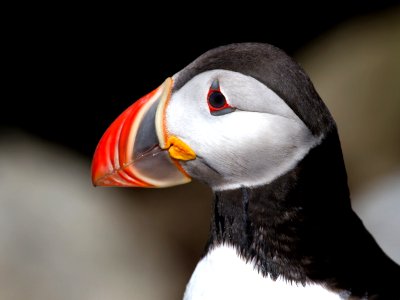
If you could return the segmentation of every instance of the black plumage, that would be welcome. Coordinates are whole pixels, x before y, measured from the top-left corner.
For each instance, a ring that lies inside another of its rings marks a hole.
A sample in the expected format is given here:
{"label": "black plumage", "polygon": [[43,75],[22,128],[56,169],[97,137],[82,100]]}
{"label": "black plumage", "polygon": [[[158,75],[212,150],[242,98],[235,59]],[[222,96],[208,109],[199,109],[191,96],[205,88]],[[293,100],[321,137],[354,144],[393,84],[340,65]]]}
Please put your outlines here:
{"label": "black plumage", "polygon": [[214,196],[214,210],[211,225],[210,239],[207,250],[221,243],[227,243],[235,245],[246,260],[255,261],[258,269],[265,276],[270,276],[275,279],[279,276],[298,283],[317,282],[325,285],[330,289],[347,294],[352,297],[369,297],[366,299],[394,299],[398,296],[397,285],[400,280],[400,268],[380,248],[351,208],[347,179],[337,132],[333,130],[322,142],[320,146],[313,149],[294,169],[267,185],[250,188],[246,187],[234,190],[217,191]]}

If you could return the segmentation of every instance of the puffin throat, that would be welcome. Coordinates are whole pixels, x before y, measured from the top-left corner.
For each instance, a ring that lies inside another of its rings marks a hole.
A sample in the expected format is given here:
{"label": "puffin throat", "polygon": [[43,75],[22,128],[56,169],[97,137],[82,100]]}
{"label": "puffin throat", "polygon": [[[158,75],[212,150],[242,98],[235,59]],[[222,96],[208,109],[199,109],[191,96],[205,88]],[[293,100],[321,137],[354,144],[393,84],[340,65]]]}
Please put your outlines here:
{"label": "puffin throat", "polygon": [[373,238],[366,230],[362,222],[352,210],[345,168],[337,130],[334,128],[325,136],[320,145],[312,149],[295,168],[265,186],[247,187],[231,190],[216,191],[214,195],[214,208],[211,222],[210,237],[206,252],[221,244],[229,244],[235,247],[242,258],[254,265],[263,276],[270,276],[273,280],[282,277],[289,281],[303,284],[310,283],[320,283],[332,290],[354,297],[378,294],[385,290],[389,295],[396,286],[399,270],[394,267],[393,261],[385,255]]}
{"label": "puffin throat", "polygon": [[[353,218],[350,202],[346,173],[339,141],[336,129],[332,129],[319,146],[312,149],[296,167],[267,185],[230,190],[216,191],[214,195],[214,207],[211,225],[210,239],[207,250],[219,244],[224,243],[230,244],[236,247],[243,258],[254,263],[257,269],[265,276],[270,276],[275,279],[280,275],[289,280],[304,284],[310,281],[326,280],[325,275],[319,271],[327,268],[325,261],[333,262],[334,253],[327,251],[346,229],[338,221]],[[334,269],[334,264],[328,267]]]}

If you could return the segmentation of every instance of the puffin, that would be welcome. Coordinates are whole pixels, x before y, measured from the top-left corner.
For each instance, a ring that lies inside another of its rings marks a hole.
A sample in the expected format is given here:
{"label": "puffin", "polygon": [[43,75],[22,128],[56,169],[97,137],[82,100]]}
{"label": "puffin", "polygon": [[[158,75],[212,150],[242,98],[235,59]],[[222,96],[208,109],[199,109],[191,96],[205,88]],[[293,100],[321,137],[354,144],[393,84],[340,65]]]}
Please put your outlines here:
{"label": "puffin", "polygon": [[165,80],[159,87],[133,103],[107,129],[97,145],[92,162],[92,181],[95,186],[112,186],[146,188],[163,188],[188,183],[193,179],[207,184],[213,191],[212,208],[209,236],[205,249],[184,291],[183,300],[244,299],[399,299],[400,267],[386,255],[352,209],[346,171],[337,126],[327,107],[321,99],[307,74],[297,62],[278,47],[265,43],[234,43],[217,47],[204,53],[180,71]]}

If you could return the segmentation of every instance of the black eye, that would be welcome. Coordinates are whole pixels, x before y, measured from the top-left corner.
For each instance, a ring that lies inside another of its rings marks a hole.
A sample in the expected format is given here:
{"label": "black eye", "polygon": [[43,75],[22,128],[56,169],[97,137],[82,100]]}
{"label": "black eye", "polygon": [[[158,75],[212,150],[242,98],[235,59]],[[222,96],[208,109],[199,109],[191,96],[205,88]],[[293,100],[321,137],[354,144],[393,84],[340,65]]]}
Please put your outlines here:
{"label": "black eye", "polygon": [[220,109],[227,105],[227,102],[225,96],[219,91],[213,91],[209,94],[208,101],[210,108],[219,109]]}
{"label": "black eye", "polygon": [[214,80],[212,83],[207,96],[207,100],[209,109],[211,114],[215,116],[219,116],[227,114],[234,111],[236,109],[229,105],[229,104],[226,98],[222,92],[221,93],[219,82],[218,80]]}

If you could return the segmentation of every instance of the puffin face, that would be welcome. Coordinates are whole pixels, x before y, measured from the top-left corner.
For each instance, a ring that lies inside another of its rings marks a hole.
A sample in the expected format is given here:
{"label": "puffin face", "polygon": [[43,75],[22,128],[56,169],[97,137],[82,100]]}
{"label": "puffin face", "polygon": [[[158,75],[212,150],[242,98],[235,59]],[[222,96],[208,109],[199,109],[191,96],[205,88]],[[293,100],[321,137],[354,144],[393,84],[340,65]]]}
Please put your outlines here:
{"label": "puffin face", "polygon": [[[178,90],[174,91],[166,110],[166,126],[168,132],[184,141],[196,154],[196,159],[182,162],[182,167],[192,177],[205,182],[214,189],[229,189],[243,186],[251,186],[267,183],[295,166],[298,161],[320,140],[311,134],[309,129],[279,96],[266,86],[254,78],[237,72],[225,70],[212,70],[201,73],[194,77]],[[181,75],[177,73],[173,78],[177,78]]]}
{"label": "puffin face", "polygon": [[[160,87],[137,101],[116,119],[105,133],[97,146],[92,165],[92,178],[94,185],[146,187],[166,187],[189,182],[193,178],[205,182],[215,190],[231,189],[243,186],[255,186],[268,183],[293,168],[322,138],[321,132],[315,132],[314,119],[298,115],[301,111],[305,111],[315,103],[305,103],[304,107],[292,99],[284,99],[275,92],[275,87],[281,85],[292,94],[296,93],[294,82],[298,79],[286,82],[272,76],[275,71],[280,76],[281,69],[276,68],[275,64],[289,65],[289,74],[301,74],[283,59],[287,57],[278,51],[277,59],[272,58],[277,49],[257,44],[244,44],[239,47],[229,46],[202,56],[181,71],[165,81]],[[261,71],[266,80],[260,80],[251,74]],[[272,66],[271,71],[262,69],[263,65]],[[303,92],[300,91],[297,96],[301,98]],[[236,68],[237,60],[241,60]],[[259,52],[259,57],[253,56]],[[306,124],[311,124],[310,129]]]}

